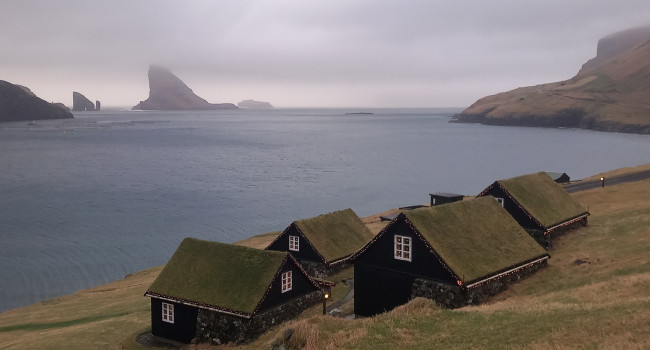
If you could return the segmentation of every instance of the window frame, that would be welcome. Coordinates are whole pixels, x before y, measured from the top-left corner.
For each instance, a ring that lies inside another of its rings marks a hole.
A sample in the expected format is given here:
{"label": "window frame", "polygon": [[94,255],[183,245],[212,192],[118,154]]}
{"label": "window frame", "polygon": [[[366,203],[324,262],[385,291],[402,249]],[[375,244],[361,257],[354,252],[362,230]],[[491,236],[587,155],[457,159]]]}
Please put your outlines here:
{"label": "window frame", "polygon": [[292,251],[299,251],[300,249],[300,243],[299,236],[295,235],[289,235],[289,250]]}
{"label": "window frame", "polygon": [[[412,260],[413,252],[412,237],[399,235],[394,235],[394,259],[411,262]],[[404,256],[407,255],[407,257]]]}
{"label": "window frame", "polygon": [[162,321],[167,323],[174,324],[175,315],[174,304],[163,302],[162,303]]}
{"label": "window frame", "polygon": [[503,197],[494,197],[497,202],[503,207],[506,207],[504,206],[505,200]]}
{"label": "window frame", "polygon": [[288,292],[292,290],[292,272],[290,269],[289,271],[283,272],[281,276],[281,292],[283,293]]}

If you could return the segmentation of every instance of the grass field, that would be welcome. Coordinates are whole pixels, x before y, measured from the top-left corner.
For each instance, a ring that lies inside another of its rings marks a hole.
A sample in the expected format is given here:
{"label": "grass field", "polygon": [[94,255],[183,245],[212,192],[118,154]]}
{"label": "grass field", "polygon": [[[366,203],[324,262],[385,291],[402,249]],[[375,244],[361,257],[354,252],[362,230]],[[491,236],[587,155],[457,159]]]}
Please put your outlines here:
{"label": "grass field", "polygon": [[[271,343],[277,343],[286,329],[292,328],[296,331],[287,345],[293,349],[392,349],[405,346],[418,349],[650,349],[650,179],[638,182],[610,186],[571,194],[592,212],[588,227],[556,238],[548,267],[530,277],[515,284],[483,305],[455,310],[440,310],[430,300],[418,299],[391,312],[367,319],[350,320],[318,315],[319,305],[297,318],[272,329],[258,340],[239,349],[268,349]],[[134,336],[149,326],[149,299],[141,296],[162,268],[156,267],[129,276],[123,280],[0,314],[0,349],[144,349],[133,341]],[[253,239],[255,245],[262,246],[272,235]],[[372,231],[377,232],[381,224],[369,218],[366,223],[373,226]],[[206,344],[189,347],[197,349],[211,348]],[[345,288],[334,295],[346,295]]]}

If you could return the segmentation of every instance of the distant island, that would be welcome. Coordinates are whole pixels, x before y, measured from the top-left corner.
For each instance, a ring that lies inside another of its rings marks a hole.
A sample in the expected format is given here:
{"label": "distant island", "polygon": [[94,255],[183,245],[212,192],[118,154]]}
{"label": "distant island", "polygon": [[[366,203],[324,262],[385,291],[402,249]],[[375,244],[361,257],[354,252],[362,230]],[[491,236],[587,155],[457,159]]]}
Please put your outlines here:
{"label": "distant island", "polygon": [[90,101],[90,100],[80,93],[75,91],[73,94],[73,106],[72,111],[99,111],[101,107],[100,101],[96,101],[96,104]]}
{"label": "distant island", "polygon": [[243,100],[236,105],[240,108],[251,109],[270,109],[274,108],[269,102],[257,101],[249,99],[247,100]]}
{"label": "distant island", "polygon": [[0,122],[41,120],[50,119],[64,119],[73,118],[73,115],[67,107],[60,103],[50,103],[36,96],[29,88],[19,85],[0,80]]}
{"label": "distant island", "polygon": [[650,84],[648,78],[650,74],[650,27],[635,28],[609,35],[599,40],[597,48],[597,56],[584,64],[576,76],[569,80],[521,88],[482,98],[457,115],[453,116],[452,121],[500,125],[558,127],[580,128],[607,131],[644,134],[650,134]]}
{"label": "distant island", "polygon": [[148,72],[150,92],[149,97],[132,108],[132,110],[206,110],[229,109],[238,109],[238,107],[231,103],[222,103],[216,104],[210,103],[198,96],[182,81],[167,69],[159,66],[151,65]]}

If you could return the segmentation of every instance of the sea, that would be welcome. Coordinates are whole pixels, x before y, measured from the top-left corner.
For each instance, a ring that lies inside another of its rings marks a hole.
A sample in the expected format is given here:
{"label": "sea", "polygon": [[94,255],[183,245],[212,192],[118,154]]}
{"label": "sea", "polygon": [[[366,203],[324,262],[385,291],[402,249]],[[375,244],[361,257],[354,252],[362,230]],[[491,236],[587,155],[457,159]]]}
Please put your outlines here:
{"label": "sea", "polygon": [[539,171],[564,171],[576,180],[612,169],[650,163],[650,136],[573,129],[506,127],[449,123],[449,116],[461,110],[450,108],[394,109],[290,109],[162,112],[158,111],[113,111],[78,113],[70,120],[0,123],[0,312],[124,278],[127,274],[166,263],[185,236],[228,243],[287,227],[291,222],[350,207],[361,217],[398,207],[429,203],[429,192],[448,192],[473,196],[496,180]]}

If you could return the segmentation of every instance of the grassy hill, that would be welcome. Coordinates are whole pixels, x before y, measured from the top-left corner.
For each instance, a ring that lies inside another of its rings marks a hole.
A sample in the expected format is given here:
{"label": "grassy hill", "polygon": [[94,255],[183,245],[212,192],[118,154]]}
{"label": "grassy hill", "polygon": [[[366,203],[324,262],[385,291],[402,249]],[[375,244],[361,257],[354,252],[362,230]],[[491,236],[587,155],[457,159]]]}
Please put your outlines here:
{"label": "grassy hill", "polygon": [[[441,310],[427,299],[418,299],[389,313],[366,319],[349,320],[319,315],[319,306],[307,311],[299,318],[272,329],[258,340],[239,349],[268,349],[270,344],[279,342],[285,329],[294,328],[295,332],[288,344],[289,348],[322,349],[392,349],[405,346],[420,349],[462,349],[471,348],[494,349],[650,349],[650,179],[637,182],[605,187],[571,194],[592,212],[589,226],[558,238],[555,242],[549,266],[529,278],[516,283],[484,305],[453,310]],[[120,281],[0,314],[0,349],[146,349],[133,342],[134,336],[149,327],[149,299],[142,296],[162,268],[156,267],[128,276]],[[273,237],[269,234],[251,239],[252,244],[262,245]],[[195,349],[212,348],[206,344],[189,347]]]}
{"label": "grassy hill", "polygon": [[482,98],[456,116],[457,121],[480,122],[485,124],[560,127],[575,127],[607,131],[614,131],[645,134],[650,134],[650,103],[647,97],[650,93],[650,27],[632,29],[605,37],[598,42],[598,56],[584,64],[577,76],[568,80],[521,88]]}

